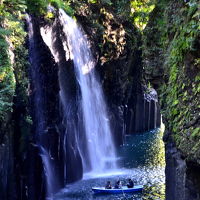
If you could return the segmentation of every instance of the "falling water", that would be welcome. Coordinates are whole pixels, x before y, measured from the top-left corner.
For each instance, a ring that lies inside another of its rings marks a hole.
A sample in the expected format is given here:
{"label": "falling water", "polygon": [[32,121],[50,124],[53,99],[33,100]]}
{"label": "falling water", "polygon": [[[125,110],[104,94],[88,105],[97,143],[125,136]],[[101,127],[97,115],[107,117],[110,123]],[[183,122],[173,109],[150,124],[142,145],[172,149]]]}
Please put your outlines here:
{"label": "falling water", "polygon": [[143,130],[145,130],[146,126],[145,119],[146,113],[146,109],[145,111],[146,107],[146,103],[145,94],[144,94],[143,107],[143,122],[144,120],[143,126]]}
{"label": "falling water", "polygon": [[150,130],[151,120],[151,101],[150,99],[148,106],[149,104],[148,113],[148,132]]}
{"label": "falling water", "polygon": [[157,101],[155,101],[154,106],[154,130],[156,128],[157,124]]}
{"label": "falling water", "polygon": [[111,169],[116,167],[115,150],[114,146],[108,117],[106,109],[106,106],[101,86],[95,74],[95,70],[94,69],[95,65],[94,60],[90,51],[88,42],[86,38],[83,34],[81,30],[73,19],[66,15],[64,11],[60,9],[60,19],[68,44],[73,62],[74,62],[76,78],[80,86],[81,94],[81,106],[83,114],[84,127],[85,129],[87,150],[89,154],[89,163],[83,161],[87,160],[84,154],[82,149],[82,158],[85,172],[90,167],[93,172],[103,172],[104,169]]}
{"label": "falling water", "polygon": [[40,148],[41,154],[41,156],[44,167],[44,171],[46,179],[47,189],[47,196],[50,197],[53,195],[54,191],[54,187],[55,177],[53,173],[51,161],[51,158],[48,152],[42,147]]}

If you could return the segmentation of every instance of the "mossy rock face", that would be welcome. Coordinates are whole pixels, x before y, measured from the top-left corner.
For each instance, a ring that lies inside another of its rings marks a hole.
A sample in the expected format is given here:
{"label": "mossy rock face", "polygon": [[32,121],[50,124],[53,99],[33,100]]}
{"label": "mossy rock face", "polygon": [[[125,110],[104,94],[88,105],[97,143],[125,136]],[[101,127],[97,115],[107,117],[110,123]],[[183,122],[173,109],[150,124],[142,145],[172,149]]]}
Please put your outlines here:
{"label": "mossy rock face", "polygon": [[[28,150],[27,146],[29,138],[31,118],[28,113],[29,108],[28,103],[28,52],[26,48],[26,35],[24,22],[25,18],[24,11],[26,7],[25,4],[14,1],[2,1],[0,7],[0,47],[1,51],[0,60],[0,158],[0,165],[4,167],[0,169],[0,185],[3,184],[0,196],[0,199],[7,199],[8,191],[10,197],[14,198],[16,190],[14,188],[19,176],[24,176],[17,172],[13,172],[17,167],[22,169],[22,163],[26,158],[26,154]],[[19,128],[15,130],[15,124],[18,122]],[[18,113],[17,120],[14,115],[17,111]]]}
{"label": "mossy rock face", "polygon": [[[133,26],[130,16],[130,3],[126,1],[109,1],[73,1],[72,6],[75,11],[75,16],[77,20],[82,26],[85,32],[89,38],[91,42],[92,50],[93,54],[96,59],[97,63],[97,70],[99,71],[105,92],[105,96],[111,101],[115,104],[122,104],[128,96],[127,93],[130,87],[133,83],[134,79],[139,81],[141,77],[141,66],[140,64],[136,64],[136,60],[142,58],[138,54],[139,48],[138,48],[141,43],[141,35],[139,31]],[[136,71],[139,73],[133,73],[136,68],[140,65],[140,69]]]}
{"label": "mossy rock face", "polygon": [[[115,104],[121,104],[127,101],[130,91],[131,86],[136,84],[141,85],[141,70],[142,72],[141,62],[141,52],[138,47],[141,45],[141,34],[137,28],[133,25],[131,17],[131,6],[129,1],[123,0],[85,0],[81,1],[77,0],[70,1],[50,0],[43,2],[39,0],[39,7],[43,10],[37,13],[35,7],[30,8],[30,1],[28,5],[28,11],[38,17],[38,23],[42,26],[47,25],[52,25],[58,14],[58,9],[61,8],[65,10],[67,14],[71,15],[79,23],[89,39],[93,54],[97,63],[96,67],[101,79],[106,95],[111,102],[116,100]],[[74,12],[68,13],[67,9]],[[48,7],[48,5],[54,6],[55,7]],[[37,8],[37,0],[35,5]],[[113,88],[115,88],[115,92],[113,92]],[[56,7],[55,2],[57,2]],[[134,86],[140,88],[140,87]]]}
{"label": "mossy rock face", "polygon": [[[69,1],[69,6],[61,0],[48,0],[46,3],[39,1],[42,12],[39,12],[41,16],[38,16],[34,7],[29,9],[31,13],[34,13],[38,18],[38,20],[42,27],[45,24],[52,24],[58,14],[58,9],[61,8],[65,10],[69,15],[71,15],[66,9],[73,11],[72,15],[83,28],[91,44],[92,51],[97,63],[97,69],[100,73],[101,78],[106,94],[111,101],[117,96],[113,97],[113,92],[112,88],[119,87],[117,93],[121,93],[120,102],[124,101],[128,89],[133,83],[133,79],[138,79],[134,82],[140,82],[141,76],[141,63],[138,62],[139,58],[141,61],[141,52],[138,53],[141,42],[141,34],[137,28],[132,24],[130,2],[125,0],[85,0],[81,1],[77,0]],[[49,5],[54,6],[54,8],[46,7]],[[115,81],[112,81],[114,77]],[[55,2],[57,2],[55,7]],[[108,86],[112,83],[110,87]]]}
{"label": "mossy rock face", "polygon": [[82,25],[87,35],[91,37],[91,41],[93,41],[101,63],[102,65],[107,62],[120,59],[127,55],[127,49],[134,50],[138,48],[138,44],[140,35],[136,28],[132,25],[131,20],[128,16],[130,15],[130,5],[126,2],[121,2],[121,10],[127,10],[127,16],[124,15],[124,12],[120,12],[120,9],[117,9],[117,5],[113,6],[115,3],[108,3],[100,2],[92,3],[75,1],[72,5],[75,11],[75,15],[78,20]]}
{"label": "mossy rock face", "polygon": [[200,7],[199,0],[195,0],[187,3],[173,0],[167,1],[162,0],[162,4],[158,3],[152,14],[156,22],[153,20],[149,23],[144,34],[144,39],[143,54],[146,77],[156,88],[157,86],[160,96],[160,100],[165,123],[167,130],[171,132],[177,147],[187,159],[185,160],[192,160],[200,164],[200,128],[200,100],[200,65],[199,61],[200,55],[199,49],[200,41]]}

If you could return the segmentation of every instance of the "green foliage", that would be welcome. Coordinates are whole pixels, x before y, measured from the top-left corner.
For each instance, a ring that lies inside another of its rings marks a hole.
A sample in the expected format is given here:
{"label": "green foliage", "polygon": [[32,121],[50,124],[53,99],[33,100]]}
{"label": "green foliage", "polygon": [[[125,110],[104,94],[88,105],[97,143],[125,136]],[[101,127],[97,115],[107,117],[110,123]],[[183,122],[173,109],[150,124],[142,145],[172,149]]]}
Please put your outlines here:
{"label": "green foliage", "polygon": [[112,4],[116,11],[117,15],[119,15],[125,17],[129,19],[130,17],[131,11],[130,6],[130,2],[126,0],[113,0],[112,3]]}
{"label": "green foliage", "polygon": [[25,12],[26,6],[26,1],[24,0],[2,0],[2,4],[0,1],[0,14],[2,15],[6,15],[6,13],[9,14],[7,13],[12,13],[13,15],[18,16],[22,13],[20,12]]}
{"label": "green foliage", "polygon": [[111,0],[100,0],[99,3],[103,5],[109,5],[109,6],[113,4]]}
{"label": "green foliage", "polygon": [[13,72],[13,68],[11,66],[10,60],[8,52],[8,45],[5,38],[5,36],[2,31],[0,34],[0,47],[1,51],[0,58],[0,121],[6,120],[7,113],[11,112],[12,108],[12,98],[14,94],[15,86],[15,80]]}
{"label": "green foliage", "polygon": [[145,70],[148,70],[147,73],[153,76],[156,70],[163,72],[160,74],[155,74],[155,77],[162,79],[162,83],[160,83],[159,90],[163,115],[166,123],[166,127],[170,132],[174,133],[174,139],[179,149],[184,153],[191,156],[191,158],[198,158],[200,163],[200,154],[197,150],[200,146],[197,142],[200,138],[198,123],[198,119],[200,104],[200,82],[199,51],[198,47],[200,35],[200,19],[199,0],[193,0],[187,3],[173,0],[168,1],[162,0],[156,4],[155,8],[151,15],[152,19],[149,23],[144,31],[144,37],[143,54],[145,61]]}
{"label": "green foliage", "polygon": [[155,6],[155,0],[131,0],[131,14],[133,21],[134,24],[141,30],[143,30],[147,24],[149,19],[149,14],[151,13]]}
{"label": "green foliage", "polygon": [[[13,69],[11,65],[9,53],[9,46],[7,40],[9,35],[11,35],[11,30],[6,29],[1,26],[0,29],[0,47],[1,51],[0,58],[0,121],[6,120],[7,116],[7,113],[10,113],[12,109],[12,98],[14,94],[15,86],[15,80],[13,72]],[[6,13],[4,5],[1,5],[0,10],[2,17],[0,21],[0,26],[5,18],[5,16],[9,16],[8,13]]]}
{"label": "green foliage", "polygon": [[60,8],[64,10],[65,10],[65,11],[68,15],[72,16],[74,15],[74,11],[70,5],[71,1],[56,0],[48,0],[49,1],[47,2],[53,6],[58,9]]}
{"label": "green foliage", "polygon": [[27,89],[27,78],[23,74],[27,70],[23,67],[27,65],[27,57],[25,58],[23,57],[27,55],[27,49],[24,47],[25,43],[26,34],[24,30],[24,25],[22,20],[24,15],[24,12],[26,8],[25,1],[21,0],[12,0],[14,1],[5,0],[0,6],[0,11],[1,15],[0,22],[0,47],[1,51],[0,58],[0,114],[0,121],[6,123],[10,114],[12,112],[13,98],[15,94],[16,86],[16,82],[21,82],[24,86],[23,90],[26,91]]}
{"label": "green foliage", "polygon": [[88,3],[92,3],[93,4],[97,3],[97,0],[88,0]]}
{"label": "green foliage", "polygon": [[52,14],[50,14],[48,10],[48,6],[50,5],[57,9],[61,9],[65,10],[65,12],[71,16],[75,15],[74,14],[74,10],[70,7],[71,0],[64,1],[62,0],[26,0],[27,6],[28,9],[30,13],[37,15],[47,16],[45,17],[50,18],[52,18]]}
{"label": "green foliage", "polygon": [[28,9],[30,13],[33,13],[37,15],[43,15],[41,14],[45,15],[47,11],[47,9],[48,1],[46,0],[26,0],[26,4]]}
{"label": "green foliage", "polygon": [[191,137],[195,138],[199,138],[200,136],[200,128],[198,127],[194,129],[191,135]]}

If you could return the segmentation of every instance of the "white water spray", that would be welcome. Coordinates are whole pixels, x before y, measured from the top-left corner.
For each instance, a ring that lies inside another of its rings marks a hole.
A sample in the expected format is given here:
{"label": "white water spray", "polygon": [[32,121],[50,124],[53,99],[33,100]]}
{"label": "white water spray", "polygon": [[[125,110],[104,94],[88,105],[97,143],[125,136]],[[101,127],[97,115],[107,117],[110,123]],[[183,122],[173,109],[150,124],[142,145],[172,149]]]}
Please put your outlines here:
{"label": "white water spray", "polygon": [[51,159],[49,154],[43,147],[39,148],[41,149],[41,156],[44,168],[44,170],[46,178],[47,190],[47,194],[48,198],[52,196],[54,192],[54,183],[55,181],[52,168]]}
{"label": "white water spray", "polygon": [[89,164],[85,162],[87,159],[84,158],[85,155],[82,154],[83,158],[82,157],[85,172],[90,165],[92,172],[102,172],[106,169],[112,169],[116,168],[116,158],[114,145],[108,117],[103,93],[102,88],[95,74],[94,69],[95,65],[93,57],[89,47],[89,43],[76,23],[72,18],[65,14],[64,10],[60,10],[60,19],[68,44],[70,51],[71,57],[74,63],[76,77],[78,82],[80,86],[81,94],[81,105],[83,113],[83,118],[86,136],[86,140],[87,148],[89,155]]}

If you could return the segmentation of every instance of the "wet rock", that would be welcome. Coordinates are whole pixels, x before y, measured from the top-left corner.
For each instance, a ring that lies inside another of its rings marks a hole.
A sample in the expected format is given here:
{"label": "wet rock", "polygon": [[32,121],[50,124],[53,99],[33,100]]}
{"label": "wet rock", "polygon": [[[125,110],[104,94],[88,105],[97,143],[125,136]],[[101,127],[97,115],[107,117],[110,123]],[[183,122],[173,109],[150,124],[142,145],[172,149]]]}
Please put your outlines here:
{"label": "wet rock", "polygon": [[[198,8],[199,2],[195,0],[192,5],[197,6],[193,11],[190,4],[180,1],[171,0],[157,3],[155,8],[150,15],[150,20],[144,32],[144,42],[143,55],[146,78],[159,92],[159,98],[163,115],[166,131],[164,138],[166,145],[166,195],[169,200],[179,199],[183,200],[194,199],[199,199],[200,188],[199,185],[200,181],[197,175],[194,175],[199,167],[200,160],[199,129],[199,100],[200,96],[199,89],[199,66],[198,62],[194,63],[199,59],[200,54],[197,47],[200,43],[198,31],[191,37],[182,30],[189,32],[195,30],[194,26],[199,26],[199,19],[194,17],[198,12]],[[183,40],[184,45],[186,42],[188,46],[184,46],[180,45]],[[187,43],[189,37],[191,42]],[[188,26],[193,23],[193,27]]]}
{"label": "wet rock", "polygon": [[[172,140],[167,140],[166,147],[166,167],[165,171],[166,175],[166,200],[189,200],[187,199],[194,200],[199,200],[200,196],[199,187],[200,189],[200,180],[199,171],[200,169],[198,164],[193,162],[187,162],[186,157],[183,157],[182,154],[176,147]],[[165,143],[167,138],[165,136]]]}

